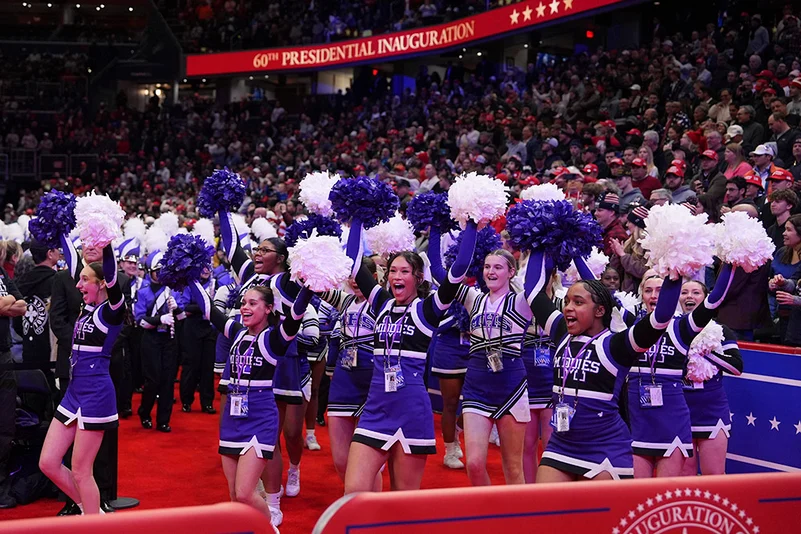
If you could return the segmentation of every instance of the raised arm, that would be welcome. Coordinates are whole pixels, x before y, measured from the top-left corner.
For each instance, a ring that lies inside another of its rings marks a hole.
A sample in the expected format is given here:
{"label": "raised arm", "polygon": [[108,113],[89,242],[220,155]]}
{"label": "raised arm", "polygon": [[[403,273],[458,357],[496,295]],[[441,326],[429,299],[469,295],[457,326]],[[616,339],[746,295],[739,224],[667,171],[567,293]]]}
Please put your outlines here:
{"label": "raised arm", "polygon": [[117,273],[117,264],[113,249],[111,244],[107,244],[103,250],[103,269],[109,305],[108,307],[103,308],[103,319],[111,324],[119,324],[124,316],[125,302],[124,296],[118,282]]}
{"label": "raised arm", "polygon": [[640,353],[645,352],[659,340],[669,325],[675,313],[681,291],[682,279],[674,280],[666,278],[662,284],[657,305],[654,311],[648,314],[631,327],[613,335],[610,341],[611,355],[619,364],[629,367],[639,359]]}
{"label": "raised arm", "polygon": [[[562,314],[556,307],[551,297],[548,296],[545,290],[550,274],[545,255],[541,250],[535,250],[530,253],[527,265],[524,285],[527,298],[536,322],[544,331],[548,337],[556,343],[567,334],[567,327]],[[579,264],[577,261],[577,269]]]}
{"label": "raised arm", "polygon": [[232,214],[226,212],[220,211],[219,216],[222,246],[231,265],[234,273],[241,284],[243,282],[253,274],[253,262],[247,255],[240,243],[233,219]]}
{"label": "raised arm", "polygon": [[346,250],[348,256],[354,261],[352,271],[352,275],[358,287],[367,300],[372,310],[376,313],[385,302],[391,298],[391,294],[379,286],[372,274],[367,268],[362,265],[362,235],[363,227],[361,222],[357,219],[352,219]]}
{"label": "raised arm", "polygon": [[81,264],[79,255],[72,241],[68,235],[62,235],[60,239],[62,251],[67,267],[67,270],[74,280],[78,275],[79,269]]}
{"label": "raised arm", "polygon": [[269,339],[269,343],[276,353],[284,354],[289,345],[297,335],[301,326],[306,311],[313,296],[313,292],[304,286],[299,293],[292,307],[290,314],[284,317],[277,328],[270,329]]}
{"label": "raised arm", "polygon": [[736,269],[729,264],[724,264],[722,267],[714,286],[704,301],[688,314],[683,315],[680,320],[676,321],[672,329],[674,338],[680,351],[685,355],[693,340],[717,314],[717,310],[724,300],[732,286]]}
{"label": "raised arm", "polygon": [[467,273],[474,254],[477,237],[477,224],[469,220],[462,234],[461,241],[457,255],[447,274],[442,280],[437,291],[425,299],[424,303],[423,312],[426,318],[432,326],[437,326],[440,318],[455,298]]}
{"label": "raised arm", "polygon": [[200,312],[203,317],[214,325],[216,329],[226,337],[232,339],[244,326],[225,315],[217,306],[213,305],[210,297],[203,287],[198,281],[194,281],[189,287],[190,296],[193,303],[198,306]]}
{"label": "raised arm", "polygon": [[447,272],[444,267],[442,262],[441,245],[441,228],[434,226],[430,226],[429,238],[428,255],[430,262],[430,267],[432,276],[437,283],[440,285],[447,275]]}

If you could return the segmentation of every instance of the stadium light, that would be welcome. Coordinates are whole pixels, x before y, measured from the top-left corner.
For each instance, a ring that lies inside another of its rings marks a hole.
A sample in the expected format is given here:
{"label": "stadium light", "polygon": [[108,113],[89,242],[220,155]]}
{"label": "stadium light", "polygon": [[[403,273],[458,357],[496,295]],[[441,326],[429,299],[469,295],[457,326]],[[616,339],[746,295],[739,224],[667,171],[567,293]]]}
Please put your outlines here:
{"label": "stadium light", "polygon": [[87,68],[87,72],[90,74],[92,73],[92,69],[91,68]]}
{"label": "stadium light", "polygon": [[52,8],[52,3],[48,3],[47,6],[48,8]]}
{"label": "stadium light", "polygon": [[105,8],[105,5],[104,4],[100,4],[100,8],[103,9]]}
{"label": "stadium light", "polygon": [[96,11],[100,11],[101,9],[98,5],[96,8]]}
{"label": "stadium light", "polygon": [[249,76],[249,80],[251,81],[255,79],[254,78],[253,76]]}
{"label": "stadium light", "polygon": [[477,56],[480,57],[482,56],[482,52],[478,51],[480,52],[477,52]]}
{"label": "stadium light", "polygon": [[460,59],[464,58],[462,57],[464,56],[460,54],[458,57]]}
{"label": "stadium light", "polygon": [[22,3],[23,7],[27,7],[27,3],[25,2]]}
{"label": "stadium light", "polygon": [[185,77],[183,80],[183,83],[186,83],[187,81],[187,80]]}
{"label": "stadium light", "polygon": [[204,78],[200,81],[202,81],[202,83],[206,83],[206,79]]}
{"label": "stadium light", "polygon": [[81,4],[76,4],[76,9],[80,9],[81,8]]}
{"label": "stadium light", "polygon": [[595,35],[593,30],[587,30],[585,34],[586,38],[589,39],[593,39]]}
{"label": "stadium light", "polygon": [[269,79],[269,75],[265,75],[265,79]]}
{"label": "stadium light", "polygon": [[527,48],[525,49],[529,48],[529,46],[526,42],[526,44],[524,44],[524,48]]}
{"label": "stadium light", "polygon": [[133,12],[134,10],[134,8],[132,7],[130,7],[128,8],[129,12]]}

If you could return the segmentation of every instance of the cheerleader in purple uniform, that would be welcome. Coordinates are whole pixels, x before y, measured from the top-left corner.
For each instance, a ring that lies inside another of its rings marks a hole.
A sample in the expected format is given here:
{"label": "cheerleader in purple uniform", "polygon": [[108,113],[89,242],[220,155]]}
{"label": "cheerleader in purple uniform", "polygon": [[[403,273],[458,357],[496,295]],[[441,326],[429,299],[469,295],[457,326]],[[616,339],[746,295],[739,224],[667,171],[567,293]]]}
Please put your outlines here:
{"label": "cheerleader in purple uniform", "polygon": [[523,463],[524,479],[526,483],[536,483],[537,457],[540,439],[545,449],[552,433],[550,422],[553,413],[552,406],[553,371],[552,362],[554,347],[550,340],[533,320],[526,333],[522,347],[522,357],[527,373],[529,408],[531,415],[531,420],[527,425],[524,446]]}
{"label": "cheerleader in purple uniform", "polygon": [[[286,496],[293,497],[300,492],[300,475],[299,466],[303,450],[303,395],[301,383],[298,343],[301,338],[310,346],[316,344],[319,336],[319,326],[314,308],[308,305],[298,337],[287,349],[286,358],[279,361],[276,367],[273,390],[279,411],[279,425],[285,437],[290,466],[287,478]],[[285,289],[289,279],[283,277],[288,269],[287,260],[288,252],[283,241],[277,238],[271,238],[263,241],[257,246],[252,248],[253,260],[249,258],[240,244],[231,214],[220,211],[221,242],[235,274],[240,281],[240,295],[255,286],[270,286],[275,299],[274,312],[284,316],[289,314],[293,301]],[[263,481],[276,526],[282,522],[282,513],[280,509],[280,498],[283,493],[281,483],[283,475],[283,464],[281,454],[276,454],[272,461],[268,462]]]}
{"label": "cheerleader in purple uniform", "polygon": [[[684,395],[689,408],[692,434],[694,455],[686,460],[681,474],[685,476],[696,476],[700,462],[701,474],[725,474],[726,453],[731,429],[731,419],[728,400],[722,382],[724,372],[737,376],[741,374],[743,369],[743,361],[738,347],[736,334],[725,325],[721,325],[724,337],[721,344],[721,351],[705,355],[705,358],[717,367],[718,371],[711,379],[701,382],[685,381]],[[691,313],[707,296],[706,286],[697,281],[689,281],[683,285],[680,297],[680,304],[684,313]]]}
{"label": "cheerleader in purple uniform", "polygon": [[[429,294],[423,275],[424,264],[420,256],[412,252],[404,252],[393,255],[388,262],[387,278],[390,291],[382,289],[368,270],[362,266],[354,279],[376,317],[376,327],[373,341],[374,369],[367,400],[353,437],[345,479],[345,494],[372,490],[382,465],[389,459],[392,490],[419,489],[427,455],[436,453],[436,449],[431,406],[424,379],[428,347],[445,311],[453,300],[469,265],[475,244],[477,225],[469,221],[458,255],[448,275],[436,292]],[[348,242],[348,255],[354,259],[354,264],[361,266],[359,254],[362,229],[361,222],[353,219]]]}
{"label": "cheerleader in purple uniform", "polygon": [[[541,291],[530,301],[535,318],[557,347],[553,357],[554,377],[554,431],[543,454],[537,476],[537,483],[579,480],[583,478],[596,480],[630,478],[634,475],[630,433],[618,412],[618,396],[628,370],[647,349],[657,341],[668,326],[678,301],[680,281],[666,280],[662,287],[663,295],[655,311],[630,328],[614,334],[609,331],[614,303],[611,293],[600,281],[586,279],[573,284],[567,293],[563,312],[559,312],[545,291]],[[526,274],[537,273],[534,287],[545,286],[538,280],[546,280],[545,258],[541,251],[531,252]],[[576,261],[579,272],[585,277],[580,261]]]}
{"label": "cheerleader in purple uniform", "polygon": [[[725,297],[734,269],[729,265],[725,265],[720,274],[714,295],[704,300],[689,313],[673,318],[668,326],[667,333],[645,352],[641,354],[637,363],[631,368],[628,378],[628,410],[633,443],[635,478],[651,478],[656,471],[656,477],[680,476],[685,459],[692,456],[692,440],[690,414],[683,391],[683,378],[687,357],[687,352],[692,341],[711,320]],[[658,304],[662,279],[655,275],[643,280],[641,290],[643,303],[647,312],[653,312]]]}
{"label": "cheerleader in purple uniform", "polygon": [[315,435],[315,427],[318,411],[320,387],[326,365],[331,335],[335,329],[339,319],[339,315],[336,309],[326,302],[316,297],[311,303],[317,311],[319,322],[319,342],[308,350],[307,357],[310,368],[310,397],[305,406],[306,435],[303,445],[312,452],[321,449]]}
{"label": "cheerleader in purple uniform", "polygon": [[[365,407],[374,369],[373,344],[376,317],[373,308],[368,303],[355,281],[351,278],[350,285],[353,295],[340,291],[330,291],[322,294],[321,298],[338,310],[340,317],[340,324],[337,331],[334,335],[339,342],[330,344],[329,365],[334,367],[329,392],[329,399],[327,411],[330,443],[334,465],[337,473],[344,482],[347,468],[349,449],[357,423]],[[374,278],[376,274],[376,265],[372,259],[364,258],[362,264]],[[372,487],[373,491],[380,491],[382,486],[382,477],[378,474]]]}
{"label": "cheerleader in purple uniform", "polygon": [[[467,372],[470,337],[469,314],[460,302],[452,302],[442,319],[428,351],[431,359],[431,373],[437,377],[443,404],[441,422],[445,451],[443,462],[445,466],[454,469],[462,469],[464,465],[461,460],[463,456],[458,437],[457,424],[457,414],[465,376]],[[440,283],[447,275],[441,260],[441,230],[431,226],[429,236],[429,256],[432,260],[432,276]]]}
{"label": "cheerleader in purple uniform", "polygon": [[276,449],[280,425],[278,411],[273,392],[273,380],[277,363],[283,358],[299,330],[303,315],[313,294],[306,289],[301,290],[290,311],[278,325],[270,325],[274,304],[273,291],[263,286],[253,286],[243,296],[240,309],[242,323],[230,319],[212,305],[208,295],[199,284],[195,283],[190,288],[193,301],[201,308],[203,315],[222,333],[232,341],[228,367],[230,376],[227,404],[222,411],[219,445],[223,468],[227,480],[231,500],[248,504],[276,522],[273,511],[256,491],[257,483]]}
{"label": "cheerleader in purple uniform", "polygon": [[[50,425],[43,447],[39,463],[40,470],[87,514],[101,514],[99,491],[92,472],[93,464],[103,437],[104,430],[119,427],[114,387],[109,374],[111,349],[123,325],[126,313],[124,297],[117,281],[117,264],[111,244],[104,246],[102,264],[96,262],[82,267],[76,288],[82,293],[83,307],[76,322],[70,359],[72,379]],[[71,273],[78,272],[78,257],[69,239],[62,239],[62,248]],[[63,457],[70,446],[74,446],[71,470],[62,464]]]}

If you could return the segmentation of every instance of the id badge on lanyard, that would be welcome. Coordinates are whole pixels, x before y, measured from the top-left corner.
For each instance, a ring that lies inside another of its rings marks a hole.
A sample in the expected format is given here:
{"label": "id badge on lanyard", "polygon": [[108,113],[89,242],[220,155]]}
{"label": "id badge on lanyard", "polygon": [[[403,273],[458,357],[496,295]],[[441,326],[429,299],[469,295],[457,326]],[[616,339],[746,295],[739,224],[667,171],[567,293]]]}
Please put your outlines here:
{"label": "id badge on lanyard", "polygon": [[405,380],[400,365],[396,365],[385,369],[384,373],[385,377],[385,392],[389,393],[392,392],[396,392],[405,386]]}
{"label": "id badge on lanyard", "polygon": [[351,370],[357,367],[357,362],[358,348],[354,345],[353,345],[346,348],[343,352],[340,357],[340,363],[343,368],[347,370]]}
{"label": "id badge on lanyard", "polygon": [[228,396],[228,400],[230,409],[230,415],[235,418],[248,418],[248,395],[246,394],[232,394]]}
{"label": "id badge on lanyard", "polygon": [[551,367],[551,358],[550,349],[545,346],[541,346],[538,344],[535,348],[535,367]]}
{"label": "id badge on lanyard", "polygon": [[[505,295],[499,302],[493,314],[488,330],[488,334],[484,335],[485,339],[492,344],[493,334],[493,329],[492,322],[498,319],[499,325],[499,330],[500,336],[497,344],[497,348],[492,348],[488,349],[487,354],[488,366],[492,373],[497,373],[503,371],[503,357],[501,348],[503,345],[503,314],[501,310],[506,301]],[[489,303],[489,296],[487,296],[484,305],[484,320],[487,321],[487,315],[486,311]]]}
{"label": "id badge on lanyard", "polygon": [[641,382],[639,388],[640,404],[642,408],[655,408],[663,406],[662,388],[662,384],[649,384],[643,385]]}
{"label": "id badge on lanyard", "polygon": [[555,428],[556,432],[569,432],[572,420],[576,412],[575,408],[565,403],[558,403],[554,409],[550,422],[551,426]]}
{"label": "id badge on lanyard", "polygon": [[492,372],[497,373],[503,371],[503,359],[500,350],[495,349],[488,351],[487,357],[488,361],[488,366]]}

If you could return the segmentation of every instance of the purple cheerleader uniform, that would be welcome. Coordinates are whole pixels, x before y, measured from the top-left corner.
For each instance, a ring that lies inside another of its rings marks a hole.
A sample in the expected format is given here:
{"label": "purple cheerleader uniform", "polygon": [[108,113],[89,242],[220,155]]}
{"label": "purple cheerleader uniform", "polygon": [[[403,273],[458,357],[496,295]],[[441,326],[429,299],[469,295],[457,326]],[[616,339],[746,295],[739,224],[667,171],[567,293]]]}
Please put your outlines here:
{"label": "purple cheerleader uniform", "polygon": [[112,347],[123,325],[126,313],[124,297],[117,283],[116,263],[112,247],[108,244],[103,251],[103,263],[106,280],[108,300],[97,306],[85,305],[76,322],[73,337],[72,353],[70,357],[71,377],[67,391],[53,416],[67,427],[77,420],[78,428],[84,430],[104,430],[118,427],[119,423],[117,410],[115,389],[109,374]]}
{"label": "purple cheerleader uniform", "polygon": [[685,380],[684,394],[690,413],[692,435],[693,439],[715,439],[721,431],[730,438],[731,424],[731,418],[728,401],[723,384],[723,371],[735,375],[741,375],[743,368],[743,361],[739,350],[734,332],[727,327],[723,325],[724,337],[722,344],[723,352],[711,354],[705,357],[719,368],[715,376],[704,382],[692,382]]}
{"label": "purple cheerleader uniform", "polygon": [[375,314],[366,301],[358,302],[355,296],[338,291],[324,293],[321,297],[340,312],[339,343],[331,345],[335,352],[329,352],[329,366],[333,366],[334,370],[330,385],[327,411],[328,417],[360,417],[366,402],[373,374],[374,360],[372,347],[375,328]]}
{"label": "purple cheerleader uniform", "polygon": [[[297,339],[290,344],[286,352],[286,358],[282,358],[276,366],[274,382],[274,392],[276,400],[295,405],[302,404],[305,396],[309,400],[311,389],[311,373],[309,364],[301,344],[306,347],[316,344],[319,337],[319,324],[316,311],[310,304],[306,310]],[[308,393],[304,393],[304,387]]]}
{"label": "purple cheerleader uniform", "polygon": [[552,364],[554,347],[546,336],[542,336],[532,333],[532,329],[536,333],[536,326],[532,325],[525,336],[522,349],[522,358],[526,369],[527,375],[529,406],[530,410],[551,408],[552,404],[553,370]]}
{"label": "purple cheerleader uniform", "polygon": [[463,378],[467,372],[469,348],[470,344],[469,334],[461,332],[458,316],[451,312],[452,306],[462,306],[458,303],[454,303],[449,309],[440,324],[429,348],[429,352],[431,360],[431,373],[438,378]]}
{"label": "purple cheerleader uniform", "polygon": [[[632,438],[618,411],[619,395],[630,366],[636,362],[640,354],[657,341],[667,327],[678,300],[681,283],[666,280],[661,290],[662,296],[655,312],[624,331],[612,334],[607,328],[592,337],[568,335],[565,318],[543,290],[533,298],[532,306],[537,322],[557,345],[553,360],[554,417],[551,424],[556,427],[542,456],[541,465],[587,478],[593,478],[602,473],[609,473],[613,479],[633,478]],[[532,254],[528,268],[539,268],[544,280],[544,259]]]}
{"label": "purple cheerleader uniform", "polygon": [[[499,298],[497,302],[491,303],[488,296],[473,288],[462,286],[457,293],[457,300],[461,301],[470,313],[470,354],[467,373],[462,391],[464,413],[474,413],[497,420],[506,415],[512,415],[517,422],[526,423],[531,420],[528,393],[527,371],[523,360],[521,347],[532,313],[524,294],[511,292]],[[501,363],[493,368],[492,355],[497,355]]]}
{"label": "purple cheerleader uniform", "polygon": [[[233,342],[225,373],[229,375],[228,400],[222,414],[220,428],[219,453],[227,455],[245,455],[252,447],[259,458],[271,459],[278,439],[279,416],[273,392],[273,381],[276,363],[282,359],[296,335],[301,322],[301,316],[293,310],[277,327],[268,327],[255,336],[251,335],[246,327],[227,317],[210,303],[207,295],[195,286],[191,286],[193,299],[220,332]],[[303,309],[312,295],[306,290],[298,299],[298,309]]]}

